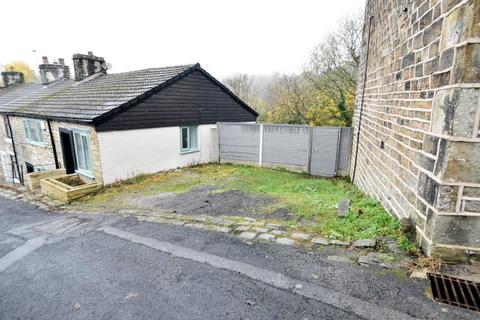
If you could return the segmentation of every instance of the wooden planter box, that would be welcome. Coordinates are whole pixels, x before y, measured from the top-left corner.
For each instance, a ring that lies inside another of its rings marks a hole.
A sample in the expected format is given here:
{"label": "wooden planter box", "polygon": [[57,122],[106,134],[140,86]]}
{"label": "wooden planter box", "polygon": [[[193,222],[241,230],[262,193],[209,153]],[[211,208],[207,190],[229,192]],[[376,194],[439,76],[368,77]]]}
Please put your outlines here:
{"label": "wooden planter box", "polygon": [[97,182],[90,182],[88,183],[83,181],[78,174],[71,174],[69,175],[64,175],[54,178],[49,178],[40,180],[41,191],[43,194],[60,201],[64,203],[69,203],[74,200],[78,199],[96,191],[103,185]]}
{"label": "wooden planter box", "polygon": [[63,169],[55,169],[57,170],[53,170],[38,172],[30,173],[26,175],[27,183],[29,187],[29,190],[32,191],[35,189],[40,187],[40,180],[48,178],[53,178],[62,176],[66,174],[65,170]]}

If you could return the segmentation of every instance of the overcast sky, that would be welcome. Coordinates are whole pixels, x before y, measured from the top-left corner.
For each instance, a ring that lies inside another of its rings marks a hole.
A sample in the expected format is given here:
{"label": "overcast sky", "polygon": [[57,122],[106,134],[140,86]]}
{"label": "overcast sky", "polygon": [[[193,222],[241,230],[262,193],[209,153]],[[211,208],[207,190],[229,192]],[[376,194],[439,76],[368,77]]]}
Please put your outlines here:
{"label": "overcast sky", "polygon": [[287,73],[298,71],[314,47],[336,24],[341,17],[350,12],[358,11],[364,4],[365,0],[243,0],[239,1],[223,0],[186,0],[152,1],[141,0],[125,1],[129,5],[122,5],[122,1],[82,0],[78,1],[60,0],[3,0],[1,7],[2,15],[1,19],[4,30],[0,39],[0,65],[20,59],[32,65],[38,65],[44,54],[52,60],[63,56],[70,65],[72,53],[84,53],[92,51],[112,64],[112,73],[145,68],[198,62],[213,75],[221,78],[234,73],[267,74],[276,72]]}

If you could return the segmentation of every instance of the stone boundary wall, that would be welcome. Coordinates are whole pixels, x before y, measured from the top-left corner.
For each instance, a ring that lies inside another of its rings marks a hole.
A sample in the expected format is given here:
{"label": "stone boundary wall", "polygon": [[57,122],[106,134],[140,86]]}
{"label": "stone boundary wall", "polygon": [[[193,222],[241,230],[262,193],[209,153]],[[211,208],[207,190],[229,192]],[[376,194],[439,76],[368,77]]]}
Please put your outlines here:
{"label": "stone boundary wall", "polygon": [[[480,253],[480,26],[480,0],[369,0],[366,5],[360,70],[354,124],[353,151],[350,171],[353,175],[356,144],[359,127],[362,92],[364,99],[354,183],[381,202],[393,214],[401,218],[411,218],[415,224],[419,242],[426,253],[454,260],[465,260]],[[366,84],[364,89],[365,65],[369,35],[370,39]],[[369,33],[369,17],[373,17]]]}

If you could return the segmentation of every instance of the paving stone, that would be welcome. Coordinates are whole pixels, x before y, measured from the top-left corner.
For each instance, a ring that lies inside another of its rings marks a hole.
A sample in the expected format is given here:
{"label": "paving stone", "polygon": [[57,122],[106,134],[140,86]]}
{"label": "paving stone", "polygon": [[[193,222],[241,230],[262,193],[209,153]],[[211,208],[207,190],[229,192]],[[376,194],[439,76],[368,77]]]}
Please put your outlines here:
{"label": "paving stone", "polygon": [[266,226],[270,228],[276,229],[280,229],[284,227],[283,225],[271,223],[267,223]]}
{"label": "paving stone", "polygon": [[256,219],[247,217],[242,218],[246,221],[248,221],[252,222],[256,221]]}
{"label": "paving stone", "polygon": [[243,239],[249,240],[253,240],[257,235],[257,233],[255,232],[250,232],[247,231],[240,233],[238,236]]}
{"label": "paving stone", "polygon": [[202,224],[198,223],[196,223],[192,225],[192,228],[199,229],[206,229],[206,226]]}
{"label": "paving stone", "polygon": [[258,235],[257,239],[263,241],[261,240],[266,241],[275,241],[275,236],[272,234],[267,233],[263,233],[259,235]]}
{"label": "paving stone", "polygon": [[421,269],[415,269],[410,276],[411,279],[428,279],[428,278],[427,274],[428,270],[427,268],[423,268]]}
{"label": "paving stone", "polygon": [[240,225],[245,225],[243,226],[247,225],[250,225],[251,222],[249,221],[240,221],[235,224]]}
{"label": "paving stone", "polygon": [[171,220],[170,223],[176,225],[185,225],[185,222],[180,220]]}
{"label": "paving stone", "polygon": [[391,257],[385,254],[374,252],[372,252],[365,256],[360,256],[357,261],[359,265],[364,266],[379,266],[384,268],[388,268],[388,266],[385,262],[389,259],[391,258]]}
{"label": "paving stone", "polygon": [[248,231],[249,229],[249,227],[247,226],[240,226],[236,228],[235,231],[236,232],[241,232]]}
{"label": "paving stone", "polygon": [[352,260],[345,256],[327,256],[327,260],[336,262],[351,263],[352,263]]}
{"label": "paving stone", "polygon": [[291,235],[291,238],[298,240],[301,240],[306,241],[311,239],[311,235],[304,233],[296,232]]}
{"label": "paving stone", "polygon": [[266,233],[270,230],[269,228],[255,227],[252,229],[259,233]]}
{"label": "paving stone", "polygon": [[334,245],[343,246],[349,246],[350,244],[350,242],[348,241],[332,240],[331,239],[330,244]]}
{"label": "paving stone", "polygon": [[207,218],[206,216],[193,216],[192,219],[193,220],[197,222],[206,222]]}
{"label": "paving stone", "polygon": [[330,244],[331,243],[327,240],[323,238],[319,238],[317,237],[312,239],[312,243],[316,245],[322,245],[326,246]]}
{"label": "paving stone", "polygon": [[286,234],[286,232],[281,230],[272,230],[271,233],[275,235],[282,235]]}
{"label": "paving stone", "polygon": [[265,222],[255,221],[256,222],[252,222],[251,225],[254,226],[258,226],[260,227],[265,226]]}
{"label": "paving stone", "polygon": [[276,243],[278,243],[284,245],[292,245],[296,242],[295,241],[289,238],[278,238],[276,239]]}
{"label": "paving stone", "polygon": [[218,226],[214,225],[216,226],[211,226],[211,228],[210,229],[214,231],[225,233],[229,233],[234,229],[230,227],[220,226]]}
{"label": "paving stone", "polygon": [[235,224],[233,221],[226,219],[218,217],[209,217],[208,220],[210,222],[217,225],[221,225],[223,226],[230,227],[234,225]]}
{"label": "paving stone", "polygon": [[376,244],[376,241],[373,239],[360,239],[362,240],[357,240],[352,243],[353,247],[374,248]]}

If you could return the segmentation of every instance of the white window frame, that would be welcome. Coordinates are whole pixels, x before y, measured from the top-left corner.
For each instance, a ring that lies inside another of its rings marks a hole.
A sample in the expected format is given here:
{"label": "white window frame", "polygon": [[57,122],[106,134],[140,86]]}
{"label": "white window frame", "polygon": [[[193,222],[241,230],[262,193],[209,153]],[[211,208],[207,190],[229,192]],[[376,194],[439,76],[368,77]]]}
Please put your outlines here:
{"label": "white window frame", "polygon": [[[39,146],[44,147],[45,145],[43,138],[43,133],[45,126],[43,120],[36,119],[24,118],[23,121],[24,131],[25,135],[25,139],[28,143]],[[32,136],[32,131],[36,131],[36,136],[38,137]],[[39,138],[38,140],[35,138]]]}
{"label": "white window frame", "polygon": [[[200,151],[199,128],[198,126],[180,126],[180,153],[182,154],[196,152]],[[191,130],[195,130],[196,132],[196,147],[191,148],[191,143],[190,138],[191,134]],[[187,129],[187,136],[188,146],[187,148],[183,148],[183,129]]]}
{"label": "white window frame", "polygon": [[[73,129],[72,132],[74,144],[75,160],[75,172],[86,176],[90,178],[95,178],[94,172],[92,155],[91,148],[91,143],[90,134],[87,130]],[[83,151],[84,151],[83,156],[83,161],[85,165],[84,168],[80,168],[80,155],[78,144],[82,145],[81,146]],[[83,144],[82,137],[85,137],[88,149],[86,153]],[[80,136],[80,142],[77,142],[77,135]],[[88,162],[90,166],[90,169],[88,169]]]}

